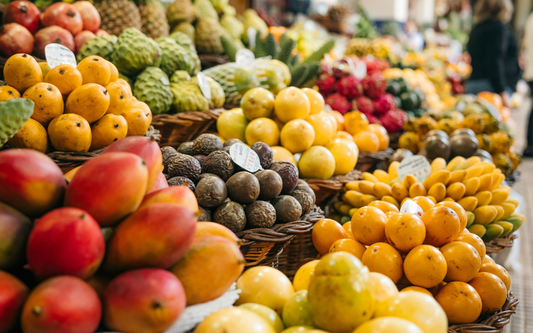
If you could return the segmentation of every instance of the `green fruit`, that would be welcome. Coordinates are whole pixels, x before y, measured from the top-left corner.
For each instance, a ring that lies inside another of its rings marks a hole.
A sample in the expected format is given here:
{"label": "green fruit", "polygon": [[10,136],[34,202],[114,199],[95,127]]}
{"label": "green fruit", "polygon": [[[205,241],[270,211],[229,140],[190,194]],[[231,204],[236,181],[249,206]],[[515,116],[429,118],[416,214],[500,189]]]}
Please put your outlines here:
{"label": "green fruit", "polygon": [[251,9],[246,9],[243,14],[244,20],[244,28],[242,38],[245,43],[248,43],[248,36],[247,32],[249,28],[254,28],[258,33],[262,34],[266,34],[268,31],[268,27],[264,21],[260,18],[255,10]]}
{"label": "green fruit", "polygon": [[475,217],[474,213],[469,211],[466,211],[467,217],[467,223],[466,227],[468,228],[474,223]]}
{"label": "green fruit", "polygon": [[34,103],[32,100],[21,98],[15,98],[0,102],[0,148],[23,127],[24,123],[28,121],[33,113]]}
{"label": "green fruit", "polygon": [[173,73],[170,79],[170,82],[173,83],[178,83],[187,82],[191,81],[191,77],[187,72],[182,70],[178,70]]}
{"label": "green fruit", "polygon": [[487,231],[486,227],[483,225],[474,223],[469,227],[468,228],[469,231],[474,234],[482,238],[485,234]]}
{"label": "green fruit", "polygon": [[402,77],[400,77],[396,79],[396,82],[398,82],[400,86],[400,94],[408,91],[408,86],[407,81]]}
{"label": "green fruit", "polygon": [[196,65],[195,59],[192,57],[190,52],[180,45],[173,39],[169,37],[161,37],[157,41],[161,48],[162,52],[161,63],[160,67],[168,76],[172,75],[175,71],[179,70],[183,70],[187,71],[190,75],[195,75]]}
{"label": "green fruit", "polygon": [[207,18],[212,19],[218,21],[219,17],[217,12],[213,6],[213,4],[208,0],[196,0],[195,2],[194,0],[194,5],[197,9],[199,14],[200,19],[205,19]]}
{"label": "green fruit", "polygon": [[416,108],[420,108],[422,104],[425,99],[425,96],[423,92],[417,89],[413,91],[416,94],[417,98],[417,104]]}
{"label": "green fruit", "polygon": [[[210,107],[213,108],[220,108],[224,105],[225,101],[225,94],[223,89],[218,82],[207,76],[207,80],[210,86],[211,90],[211,102]],[[197,78],[196,77],[191,81],[196,82],[197,82]]]}
{"label": "green fruit", "polygon": [[232,15],[224,14],[220,20],[220,24],[227,32],[231,37],[233,39],[239,39],[239,41],[241,37],[244,32],[244,27],[243,23],[234,16]]}
{"label": "green fruit", "polygon": [[79,52],[77,56],[77,61],[80,62],[85,58],[92,55],[96,55],[101,57],[107,60],[111,60],[111,55],[113,51],[114,46],[118,39],[116,36],[110,35],[105,35],[103,36],[98,36],[92,39],[87,41],[82,47]]}
{"label": "green fruit", "polygon": [[142,71],[149,66],[159,66],[161,59],[161,50],[158,44],[153,40],[147,37],[135,28],[127,28],[122,32],[115,45],[113,53],[111,55],[111,60],[120,72],[127,75],[134,75]]}
{"label": "green fruit", "polygon": [[283,309],[282,318],[284,323],[286,327],[301,326],[316,326],[310,312],[307,298],[308,290],[300,290],[292,295],[287,301]]}
{"label": "green fruit", "polygon": [[224,54],[224,49],[220,40],[220,36],[222,35],[222,28],[216,19],[209,18],[205,18],[199,20],[196,26],[196,31],[195,42],[196,48],[199,54]]}
{"label": "green fruit", "polygon": [[[173,38],[172,35],[173,34],[177,32],[180,32],[188,36],[191,41],[194,47],[195,41],[195,29],[193,25],[187,22],[183,22],[179,24],[171,31],[172,33],[169,37]],[[177,41],[180,45],[184,46],[178,41]]]}
{"label": "green fruit", "polygon": [[197,12],[190,0],[175,0],[168,6],[166,14],[169,25],[173,28],[183,23],[189,24],[197,19]]}
{"label": "green fruit", "polygon": [[[210,106],[214,103],[206,98],[201,91],[198,85],[196,76],[192,79],[185,71],[176,71],[171,78],[170,88],[173,94],[172,107],[173,112],[201,111],[210,109]],[[211,84],[212,98],[218,99],[220,92],[218,88],[214,90]],[[215,92],[216,97],[213,96],[213,92]],[[216,102],[220,104],[220,101]]]}
{"label": "green fruit", "polygon": [[504,237],[510,234],[512,231],[514,227],[514,226],[512,223],[504,221],[498,221],[493,223],[500,225],[504,230],[503,234],[499,237]]}
{"label": "green fruit", "polygon": [[401,88],[400,83],[396,82],[397,81],[388,80],[388,84],[387,87],[386,92],[396,96],[400,95],[401,91]]}
{"label": "green fruit", "polygon": [[168,112],[171,108],[173,96],[169,86],[170,82],[168,77],[162,69],[155,67],[148,67],[138,76],[134,84],[133,93],[136,98],[149,106],[153,114],[159,114]]}
{"label": "green fruit", "polygon": [[400,96],[402,107],[406,110],[411,110],[415,109],[418,103],[418,99],[417,95],[413,92],[405,92],[400,95]]}
{"label": "green fruit", "polygon": [[255,74],[255,72],[247,68],[243,68],[234,63],[229,63],[217,66],[204,70],[203,73],[218,82],[224,90],[226,98],[226,103],[239,103],[243,94],[250,89],[259,86],[259,83]]}
{"label": "green fruit", "polygon": [[351,216],[343,216],[341,219],[340,223],[343,224],[344,224],[351,221]]}
{"label": "green fruit", "polygon": [[274,329],[275,332],[278,333],[282,332],[285,328],[285,327],[279,315],[273,310],[266,306],[254,303],[246,303],[238,306],[238,307],[246,309],[253,312],[257,314],[267,321]]}
{"label": "green fruit", "polygon": [[490,224],[485,226],[486,228],[486,232],[482,238],[484,242],[489,242],[501,236],[504,232],[504,228],[501,226],[497,224]]}
{"label": "green fruit", "polygon": [[236,54],[239,49],[240,49],[229,35],[225,34],[224,34],[219,38],[221,38],[221,42],[224,48],[225,53],[228,57],[231,62],[235,62],[236,58]]}
{"label": "green fruit", "polygon": [[512,233],[514,232],[520,228],[524,222],[523,218],[515,217],[511,216],[504,220],[513,224],[513,228],[511,232]]}

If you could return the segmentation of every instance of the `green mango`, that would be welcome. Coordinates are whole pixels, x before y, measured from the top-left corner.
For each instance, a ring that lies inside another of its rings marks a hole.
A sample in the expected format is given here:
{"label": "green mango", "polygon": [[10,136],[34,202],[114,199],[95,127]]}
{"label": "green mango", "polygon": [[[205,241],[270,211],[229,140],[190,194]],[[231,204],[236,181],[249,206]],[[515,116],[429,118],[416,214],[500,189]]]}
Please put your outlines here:
{"label": "green mango", "polygon": [[489,242],[501,236],[504,232],[504,228],[501,226],[497,224],[490,224],[484,227],[486,227],[486,232],[482,238],[484,242]]}

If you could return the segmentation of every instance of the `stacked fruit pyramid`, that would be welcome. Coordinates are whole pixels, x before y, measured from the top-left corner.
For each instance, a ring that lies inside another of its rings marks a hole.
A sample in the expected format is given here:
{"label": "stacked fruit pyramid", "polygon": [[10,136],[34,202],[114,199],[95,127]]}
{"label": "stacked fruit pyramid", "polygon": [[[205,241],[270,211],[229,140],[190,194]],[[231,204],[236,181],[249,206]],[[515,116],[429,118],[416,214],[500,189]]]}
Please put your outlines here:
{"label": "stacked fruit pyramid", "polygon": [[0,152],[0,237],[3,245],[0,252],[0,332],[9,332],[21,332],[90,333],[105,330],[124,332],[162,332],[169,328],[180,316],[186,305],[195,305],[213,300],[224,294],[238,278],[244,269],[244,258],[239,248],[240,242],[230,230],[220,224],[209,222],[197,222],[198,204],[194,193],[186,186],[168,186],[162,172],[163,156],[157,143],[145,137],[133,136],[116,141],[96,157],[64,176],[56,164],[43,153],[26,149],[8,149]]}

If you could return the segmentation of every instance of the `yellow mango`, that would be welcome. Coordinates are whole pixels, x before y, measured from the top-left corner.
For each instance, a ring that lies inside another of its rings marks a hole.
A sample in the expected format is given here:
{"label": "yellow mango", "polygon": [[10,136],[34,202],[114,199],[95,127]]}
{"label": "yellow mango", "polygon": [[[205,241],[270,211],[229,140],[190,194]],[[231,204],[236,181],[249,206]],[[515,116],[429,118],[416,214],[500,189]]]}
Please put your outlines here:
{"label": "yellow mango", "polygon": [[392,196],[391,188],[392,187],[387,184],[381,182],[377,182],[379,183],[374,184],[373,190],[373,194],[378,198],[381,200],[383,196]]}
{"label": "yellow mango", "polygon": [[492,191],[492,198],[490,202],[491,205],[500,205],[507,200],[511,190],[511,188],[507,186],[503,186]]}
{"label": "yellow mango", "polygon": [[476,207],[478,203],[478,199],[474,196],[468,196],[470,197],[465,197],[459,200],[458,203],[467,211],[473,211]]}
{"label": "yellow mango", "polygon": [[446,201],[457,202],[455,200],[449,197],[447,197],[441,201]]}
{"label": "yellow mango", "polygon": [[489,191],[482,191],[477,193],[476,192],[475,196],[478,200],[478,202],[477,207],[484,206],[490,204],[492,199],[492,193]]}
{"label": "yellow mango", "polygon": [[428,189],[432,186],[437,183],[442,183],[446,186],[450,180],[451,176],[451,175],[450,171],[444,170],[440,170],[442,171],[437,171],[436,173],[432,174],[427,178],[424,180],[423,184],[426,189]]}
{"label": "yellow mango", "polygon": [[479,181],[480,183],[478,188],[477,191],[486,191],[490,189],[492,184],[493,176],[492,172],[487,174],[483,174],[480,178],[479,176]]}
{"label": "yellow mango", "polygon": [[351,208],[349,211],[349,215],[350,217],[353,216],[358,209],[359,208]]}
{"label": "yellow mango", "polygon": [[427,194],[426,188],[424,187],[422,183],[418,182],[415,182],[409,189],[409,195],[412,199],[413,198],[420,196],[426,196]]}
{"label": "yellow mango", "polygon": [[514,227],[515,226],[511,223],[506,221],[498,221],[493,223],[500,225],[504,230],[503,234],[499,237],[504,237],[510,234],[512,231]]}
{"label": "yellow mango", "polygon": [[361,198],[362,202],[363,202],[363,206],[367,206],[370,202],[378,200],[378,198],[376,196],[368,194],[364,194]]}
{"label": "yellow mango", "polygon": [[475,194],[477,192],[480,185],[480,182],[479,177],[475,177],[469,179],[464,182],[465,188],[466,186],[465,196],[471,196]]}
{"label": "yellow mango", "polygon": [[438,202],[443,201],[446,196],[446,187],[442,182],[441,184],[440,182],[435,184],[429,189],[428,194],[429,196],[433,196],[436,200]]}
{"label": "yellow mango", "polygon": [[483,167],[481,167],[476,165],[472,167],[471,167],[466,170],[467,172],[467,176],[466,174],[465,180],[471,179],[472,178],[479,177],[482,175]]}
{"label": "yellow mango", "polygon": [[456,201],[460,200],[464,195],[466,191],[466,186],[462,183],[455,183],[450,185],[449,185],[447,189],[447,194],[448,196]]}
{"label": "yellow mango", "polygon": [[496,221],[501,220],[502,217],[505,213],[505,211],[503,207],[499,205],[492,205],[497,209],[498,213],[497,215],[492,222]]}
{"label": "yellow mango", "polygon": [[483,168],[482,175],[494,172],[495,166],[492,162],[481,162],[475,165],[476,167],[478,166]]}
{"label": "yellow mango", "polygon": [[418,181],[416,177],[414,175],[410,174],[405,176],[403,182],[404,186],[408,189],[415,183]]}
{"label": "yellow mango", "polygon": [[384,196],[380,199],[383,201],[390,203],[394,205],[399,209],[400,208],[400,204],[399,203],[394,197],[390,196]]}
{"label": "yellow mango", "polygon": [[434,159],[431,164],[431,174],[432,174],[438,171],[445,170],[446,168],[446,160],[440,157]]}
{"label": "yellow mango", "polygon": [[447,185],[450,185],[457,182],[461,182],[461,183],[465,180],[467,173],[467,171],[463,170],[457,170],[450,173],[450,179]]}
{"label": "yellow mango", "polygon": [[393,179],[399,176],[397,170],[400,163],[401,162],[395,161],[393,161],[389,166],[388,170],[389,176],[392,180]]}
{"label": "yellow mango", "polygon": [[370,181],[374,183],[378,183],[379,181],[377,177],[372,174],[368,172],[363,172],[362,175],[363,180]]}
{"label": "yellow mango", "polygon": [[385,170],[376,169],[373,173],[374,176],[381,182],[388,183],[391,179],[388,173],[389,172],[383,171]]}
{"label": "yellow mango", "polygon": [[406,187],[405,187],[403,183],[397,183],[391,186],[391,193],[394,199],[395,199],[399,202],[401,202],[404,198],[408,196],[408,191]]}
{"label": "yellow mango", "polygon": [[505,179],[505,175],[496,173],[493,172],[493,180],[490,189],[492,191],[500,187],[500,186]]}
{"label": "yellow mango", "polygon": [[363,206],[363,203],[361,199],[363,195],[362,193],[355,191],[350,190],[344,193],[341,198],[342,200],[343,201],[351,205],[351,206],[359,208]]}
{"label": "yellow mango", "polygon": [[516,209],[517,206],[518,208],[519,202],[517,200],[508,198],[509,199],[505,200],[506,203],[510,203],[514,205]]}
{"label": "yellow mango", "polygon": [[347,183],[346,184],[345,186],[347,190],[352,190],[360,192],[359,183],[359,181],[351,181]]}
{"label": "yellow mango", "polygon": [[486,206],[477,207],[473,212],[475,216],[475,223],[485,225],[493,221],[497,215],[498,214],[498,210],[494,206],[488,205]]}
{"label": "yellow mango", "polygon": [[350,209],[354,208],[352,206],[347,204],[344,204],[339,207],[339,212],[343,215],[347,216],[350,210]]}
{"label": "yellow mango", "polygon": [[504,210],[504,214],[503,215],[500,219],[504,219],[508,217],[515,211],[516,207],[514,204],[507,201],[505,201],[505,202],[501,204],[501,206]]}
{"label": "yellow mango", "polygon": [[437,204],[437,202],[436,198],[430,195],[425,196],[430,199],[434,204]]}
{"label": "yellow mango", "polygon": [[364,194],[369,194],[373,195],[374,193],[373,191],[374,183],[370,181],[362,180],[361,182],[360,180],[359,186],[360,192]]}
{"label": "yellow mango", "polygon": [[455,170],[465,170],[476,164],[481,162],[481,161],[480,157],[476,156],[472,156],[472,157],[467,158],[463,163],[457,166]]}
{"label": "yellow mango", "polygon": [[450,161],[447,165],[446,170],[451,171],[449,172],[453,171],[460,165],[465,162],[465,158],[461,156],[457,156],[451,160]]}
{"label": "yellow mango", "polygon": [[472,224],[468,229],[470,232],[480,237],[480,238],[483,237],[486,232],[486,227],[480,224]]}

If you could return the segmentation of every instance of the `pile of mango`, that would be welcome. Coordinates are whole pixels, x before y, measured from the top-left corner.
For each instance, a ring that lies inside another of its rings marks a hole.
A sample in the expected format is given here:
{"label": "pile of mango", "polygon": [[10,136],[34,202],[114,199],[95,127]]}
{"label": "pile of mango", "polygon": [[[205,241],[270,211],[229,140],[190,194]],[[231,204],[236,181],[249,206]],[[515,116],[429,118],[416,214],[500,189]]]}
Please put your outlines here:
{"label": "pile of mango", "polygon": [[525,221],[525,215],[514,213],[518,205],[518,200],[509,198],[511,187],[501,184],[506,177],[493,163],[484,161],[476,156],[467,159],[460,157],[456,157],[447,164],[443,158],[437,158],[431,164],[431,173],[425,180],[419,181],[414,175],[408,175],[400,179],[397,172],[399,162],[391,163],[387,172],[382,170],[376,170],[372,173],[364,172],[361,180],[347,183],[341,200],[334,204],[335,212],[329,216],[342,224],[351,220],[351,216],[360,208],[368,205],[373,201],[379,200],[388,202],[399,208],[409,198],[417,202],[420,197],[428,197],[434,204],[444,201],[456,202],[464,208],[468,216],[467,229],[482,238],[486,243],[500,237],[505,237],[518,230]]}

